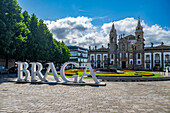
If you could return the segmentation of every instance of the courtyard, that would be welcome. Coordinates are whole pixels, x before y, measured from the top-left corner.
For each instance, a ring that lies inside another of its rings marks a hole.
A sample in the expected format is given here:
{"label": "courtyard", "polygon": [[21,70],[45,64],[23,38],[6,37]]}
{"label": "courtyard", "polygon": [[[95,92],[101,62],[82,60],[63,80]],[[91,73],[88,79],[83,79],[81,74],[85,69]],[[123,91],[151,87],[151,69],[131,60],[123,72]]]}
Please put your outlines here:
{"label": "courtyard", "polygon": [[[11,82],[1,82],[0,87],[0,112],[50,112],[48,113],[61,112],[68,113],[72,112],[76,113],[83,112],[85,113],[90,112],[96,113],[94,112],[125,112],[123,113],[130,112],[166,112],[170,112],[170,81],[158,81],[156,82],[105,82],[106,86],[95,87],[87,86],[80,86],[58,85],[51,85],[43,84],[39,85],[31,84],[18,84]],[[91,82],[91,79],[86,79],[86,81]],[[68,78],[71,79],[73,78]]]}

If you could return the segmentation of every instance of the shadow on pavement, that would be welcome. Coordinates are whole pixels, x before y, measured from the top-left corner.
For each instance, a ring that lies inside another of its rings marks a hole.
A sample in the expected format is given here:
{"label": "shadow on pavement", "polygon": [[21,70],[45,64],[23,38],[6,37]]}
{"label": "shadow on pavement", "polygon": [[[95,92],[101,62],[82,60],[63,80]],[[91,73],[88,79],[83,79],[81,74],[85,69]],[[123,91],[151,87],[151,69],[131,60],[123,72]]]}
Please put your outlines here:
{"label": "shadow on pavement", "polygon": [[17,75],[15,74],[1,74],[0,77],[0,84],[6,82],[11,81],[17,78]]}

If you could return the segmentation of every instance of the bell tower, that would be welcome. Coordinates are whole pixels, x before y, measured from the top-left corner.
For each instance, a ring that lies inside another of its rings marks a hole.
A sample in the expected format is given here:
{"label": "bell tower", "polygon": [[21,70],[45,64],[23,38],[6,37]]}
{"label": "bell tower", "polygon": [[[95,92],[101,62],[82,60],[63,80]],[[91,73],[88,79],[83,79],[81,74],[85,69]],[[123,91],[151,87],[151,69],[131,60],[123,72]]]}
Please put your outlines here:
{"label": "bell tower", "polygon": [[141,25],[140,21],[140,17],[138,17],[138,22],[135,33],[135,41],[136,39],[135,44],[135,55],[136,53],[135,57],[136,55],[135,62],[136,60],[135,64],[136,62],[135,67],[136,69],[140,69],[144,68],[144,44],[145,46],[144,41],[145,41],[144,38],[143,33],[144,35],[143,28]]}
{"label": "bell tower", "polygon": [[141,25],[140,21],[140,17],[138,17],[138,22],[135,33],[135,41],[136,39],[135,43],[138,50],[144,49],[144,40],[145,42],[143,35],[144,31],[143,33],[143,27]]}
{"label": "bell tower", "polygon": [[111,57],[111,59],[113,63],[114,64],[110,64],[114,67],[117,68],[117,35],[116,30],[114,25],[114,21],[112,21],[112,28],[111,28],[109,37],[110,41],[109,44],[110,42],[110,55],[114,57]]}
{"label": "bell tower", "polygon": [[117,42],[117,35],[116,30],[114,25],[114,21],[112,21],[113,25],[112,23],[112,28],[111,28],[109,37],[110,41],[110,51],[115,51],[116,50]]}

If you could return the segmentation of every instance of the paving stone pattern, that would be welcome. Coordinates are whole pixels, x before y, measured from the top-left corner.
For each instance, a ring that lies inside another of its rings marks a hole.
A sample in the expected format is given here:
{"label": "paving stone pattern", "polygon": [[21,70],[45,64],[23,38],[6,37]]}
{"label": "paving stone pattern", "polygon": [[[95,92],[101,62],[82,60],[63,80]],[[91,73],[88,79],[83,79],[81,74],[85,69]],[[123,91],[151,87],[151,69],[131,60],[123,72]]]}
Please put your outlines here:
{"label": "paving stone pattern", "polygon": [[[170,81],[160,81],[158,82],[106,82],[106,86],[97,87],[85,86],[78,86],[56,85],[50,85],[44,84],[38,85],[28,84],[17,84],[10,82],[2,82],[0,85],[0,112],[18,112],[16,113],[23,112],[36,112],[53,113],[57,112],[66,113],[72,113],[70,112],[77,113],[103,113],[110,112],[114,113],[116,112],[123,113],[142,112],[146,113],[157,112],[166,113],[170,112]],[[92,80],[87,80],[90,81]]]}

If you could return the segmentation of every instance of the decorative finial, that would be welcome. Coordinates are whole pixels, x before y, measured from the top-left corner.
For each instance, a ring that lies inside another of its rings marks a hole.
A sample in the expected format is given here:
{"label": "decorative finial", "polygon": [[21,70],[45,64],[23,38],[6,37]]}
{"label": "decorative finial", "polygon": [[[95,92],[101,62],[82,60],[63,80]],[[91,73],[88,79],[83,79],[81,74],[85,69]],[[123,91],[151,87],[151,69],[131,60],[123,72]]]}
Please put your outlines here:
{"label": "decorative finial", "polygon": [[140,16],[138,16],[138,20],[140,20]]}
{"label": "decorative finial", "polygon": [[110,43],[108,43],[108,49],[110,47]]}
{"label": "decorative finial", "polygon": [[125,36],[124,32],[123,34],[123,38]]}
{"label": "decorative finial", "polygon": [[151,47],[153,47],[153,42],[149,42],[151,43]]}

